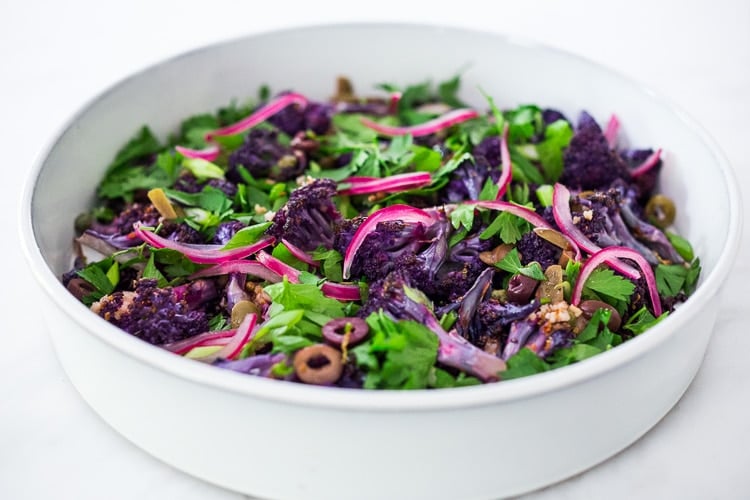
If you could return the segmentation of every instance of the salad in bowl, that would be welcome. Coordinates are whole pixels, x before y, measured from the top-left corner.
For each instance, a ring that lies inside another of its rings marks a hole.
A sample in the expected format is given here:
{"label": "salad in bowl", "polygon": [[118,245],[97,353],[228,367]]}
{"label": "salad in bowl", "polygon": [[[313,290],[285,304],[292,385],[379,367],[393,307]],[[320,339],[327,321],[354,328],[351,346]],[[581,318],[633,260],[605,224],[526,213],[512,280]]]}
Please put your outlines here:
{"label": "salad in bowl", "polygon": [[368,98],[357,95],[349,79],[339,78],[330,101],[314,101],[301,93],[261,88],[256,99],[186,118],[172,136],[161,142],[145,124],[115,156],[97,190],[97,206],[76,218],[76,264],[61,278],[66,288],[98,315],[129,334],[181,356],[250,375],[318,385],[370,389],[432,389],[500,382],[576,363],[626,342],[667,316],[694,291],[702,268],[689,243],[672,229],[678,207],[657,188],[664,152],[655,145],[622,146],[618,139],[622,126],[614,113],[605,124],[585,112],[569,117],[553,108],[531,104],[507,108],[486,94],[486,109],[469,108],[459,97],[460,76],[435,84],[429,81],[407,86],[381,84]]}

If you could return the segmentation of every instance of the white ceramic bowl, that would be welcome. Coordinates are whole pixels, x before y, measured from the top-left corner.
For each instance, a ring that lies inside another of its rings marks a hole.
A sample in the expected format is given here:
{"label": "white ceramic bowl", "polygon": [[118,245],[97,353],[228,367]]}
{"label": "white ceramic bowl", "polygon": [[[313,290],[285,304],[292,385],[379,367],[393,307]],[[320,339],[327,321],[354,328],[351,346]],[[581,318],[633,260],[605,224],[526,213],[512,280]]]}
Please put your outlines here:
{"label": "white ceramic bowl", "polygon": [[[697,124],[660,97],[623,76],[570,54],[492,34],[440,27],[372,24],[310,27],[258,35],[191,52],[134,75],[94,99],[69,121],[32,173],[23,202],[21,232],[30,266],[45,292],[48,306],[43,308],[60,361],[82,396],[112,427],[144,450],[184,471],[227,488],[263,497],[308,499],[381,498],[489,498],[522,493],[563,479],[601,462],[635,441],[660,420],[683,394],[701,363],[717,314],[716,292],[733,263],[739,239],[740,213],[737,188],[726,160]],[[319,100],[330,96],[336,75],[347,74],[363,94],[384,80],[405,83],[450,77],[463,67],[463,97],[478,107],[485,107],[479,86],[505,107],[530,102],[558,108],[574,117],[584,107],[600,120],[617,111],[627,141],[636,146],[660,146],[667,152],[661,187],[679,205],[678,230],[692,242],[705,268],[699,288],[683,307],[653,329],[619,347],[578,364],[532,377],[478,387],[437,391],[371,392],[312,387],[237,374],[178,357],[127,335],[87,310],[59,284],[60,275],[70,267],[74,217],[92,204],[94,190],[115,150],[143,123],[164,137],[187,115],[217,108],[232,99],[253,95],[263,82],[278,90],[292,88]]]}

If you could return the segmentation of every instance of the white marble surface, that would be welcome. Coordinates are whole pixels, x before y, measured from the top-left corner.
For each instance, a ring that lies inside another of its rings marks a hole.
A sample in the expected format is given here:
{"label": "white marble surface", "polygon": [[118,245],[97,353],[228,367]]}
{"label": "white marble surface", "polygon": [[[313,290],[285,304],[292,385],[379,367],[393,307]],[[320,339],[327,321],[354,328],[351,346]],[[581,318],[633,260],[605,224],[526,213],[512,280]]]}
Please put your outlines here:
{"label": "white marble surface", "polygon": [[[3,152],[1,214],[5,230],[2,325],[4,359],[0,366],[0,499],[181,499],[228,500],[244,496],[204,483],[155,460],[117,435],[85,404],[68,381],[54,355],[47,333],[37,319],[34,296],[38,293],[16,243],[17,197],[32,162],[65,119],[91,96],[133,71],[163,58],[203,44],[261,30],[312,23],[358,20],[404,20],[465,26],[515,34],[559,46],[615,68],[670,96],[708,128],[735,166],[741,186],[750,186],[750,154],[747,147],[750,111],[750,2],[739,0],[636,2],[529,1],[491,7],[480,1],[413,3],[383,0],[377,2],[331,1],[262,3],[218,1],[146,2],[14,2],[0,1],[0,135]],[[649,434],[625,451],[582,475],[527,496],[534,499],[601,498],[750,498],[750,369],[747,361],[750,344],[746,323],[746,281],[750,276],[747,230],[738,263],[724,290],[722,311],[702,369],[682,400]]]}

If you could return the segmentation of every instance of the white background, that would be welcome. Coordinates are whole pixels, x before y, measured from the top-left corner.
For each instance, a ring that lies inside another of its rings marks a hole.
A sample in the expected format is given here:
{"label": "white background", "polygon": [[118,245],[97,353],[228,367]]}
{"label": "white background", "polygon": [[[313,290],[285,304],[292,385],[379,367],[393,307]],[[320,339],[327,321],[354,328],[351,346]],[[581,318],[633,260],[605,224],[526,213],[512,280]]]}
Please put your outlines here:
{"label": "white background", "polygon": [[[750,186],[750,154],[748,148],[750,109],[750,2],[740,0],[591,2],[573,1],[478,2],[332,1],[231,2],[214,0],[169,2],[100,1],[26,2],[0,0],[0,184],[6,194],[0,198],[3,234],[3,262],[0,377],[0,498],[5,499],[236,499],[244,496],[206,484],[164,465],[125,441],[91,411],[65,377],[38,316],[35,297],[39,294],[17,244],[18,193],[35,158],[68,117],[89,98],[131,72],[188,49],[249,33],[305,24],[359,20],[437,23],[510,33],[575,52],[623,72],[671,98],[701,122],[722,147],[735,168],[742,187]],[[720,318],[701,371],[682,400],[649,434],[616,457],[577,477],[532,494],[527,498],[750,498],[750,362],[750,334],[747,327],[748,240],[746,231],[738,263],[723,291]],[[208,429],[195,439],[211,439]]]}

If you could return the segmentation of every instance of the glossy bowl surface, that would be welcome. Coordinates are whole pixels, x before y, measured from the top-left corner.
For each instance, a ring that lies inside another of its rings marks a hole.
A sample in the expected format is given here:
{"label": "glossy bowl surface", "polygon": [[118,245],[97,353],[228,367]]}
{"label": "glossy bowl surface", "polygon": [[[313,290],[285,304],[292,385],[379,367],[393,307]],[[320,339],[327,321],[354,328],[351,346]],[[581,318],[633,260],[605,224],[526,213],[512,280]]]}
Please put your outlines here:
{"label": "glossy bowl surface", "polygon": [[[49,302],[45,316],[61,363],[84,399],[118,432],[151,454],[188,473],[233,490],[268,498],[493,498],[521,493],[562,480],[605,460],[635,441],[659,421],[681,397],[701,364],[717,314],[716,293],[732,265],[739,242],[740,200],[730,167],[714,143],[695,122],[663,98],[620,74],[568,53],[495,34],[446,27],[396,24],[344,24],[307,27],[256,35],[193,51],[139,72],[97,96],[74,116],[51,144],[29,178],[21,212],[21,235],[28,261]],[[149,124],[158,135],[166,137],[184,117],[253,95],[262,83],[276,90],[292,88],[318,100],[330,96],[336,76],[346,74],[363,95],[385,80],[403,84],[452,76],[462,71],[462,98],[477,107],[487,107],[479,87],[503,107],[526,103],[555,107],[572,117],[585,108],[601,122],[616,111],[622,123],[621,143],[666,150],[661,187],[678,204],[678,231],[692,242],[705,270],[698,289],[682,308],[643,335],[582,363],[532,377],[478,387],[437,391],[371,392],[311,387],[241,375],[175,356],[125,334],[89,311],[63,288],[58,277],[70,268],[74,217],[92,204],[95,188],[115,151],[141,124]]]}

